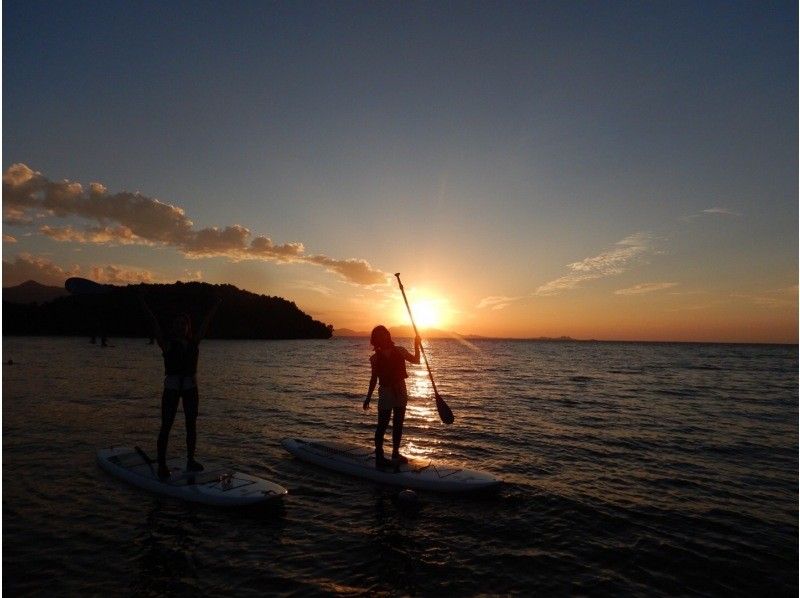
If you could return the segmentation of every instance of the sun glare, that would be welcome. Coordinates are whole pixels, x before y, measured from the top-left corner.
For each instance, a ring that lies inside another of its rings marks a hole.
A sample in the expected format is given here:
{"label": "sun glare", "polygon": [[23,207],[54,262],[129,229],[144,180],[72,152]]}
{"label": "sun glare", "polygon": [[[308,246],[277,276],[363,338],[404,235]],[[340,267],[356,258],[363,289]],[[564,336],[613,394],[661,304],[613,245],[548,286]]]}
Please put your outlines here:
{"label": "sun glare", "polygon": [[413,303],[412,308],[417,325],[421,328],[429,328],[437,326],[440,324],[441,319],[439,311],[436,305],[429,301],[421,301]]}
{"label": "sun glare", "polygon": [[[414,318],[418,328],[422,329],[441,328],[447,325],[449,321],[449,316],[446,304],[446,300],[432,297],[421,297],[423,298],[410,299],[410,303]],[[407,315],[404,304],[402,307],[402,313],[398,314],[401,318],[407,320]]]}

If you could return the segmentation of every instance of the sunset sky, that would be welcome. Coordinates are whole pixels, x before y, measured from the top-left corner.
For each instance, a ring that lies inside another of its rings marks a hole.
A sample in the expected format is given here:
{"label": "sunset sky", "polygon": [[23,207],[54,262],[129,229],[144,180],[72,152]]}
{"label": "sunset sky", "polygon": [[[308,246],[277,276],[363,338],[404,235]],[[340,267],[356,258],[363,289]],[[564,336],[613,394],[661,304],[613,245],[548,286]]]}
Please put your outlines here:
{"label": "sunset sky", "polygon": [[410,298],[426,323],[465,334],[520,337],[559,336],[606,339],[798,342],[798,85],[797,2],[116,2],[3,1],[3,285],[9,286],[31,279],[54,285],[75,274],[106,282],[202,280],[285,297],[327,324],[365,330],[378,323],[406,324],[405,311],[392,272],[401,272]]}

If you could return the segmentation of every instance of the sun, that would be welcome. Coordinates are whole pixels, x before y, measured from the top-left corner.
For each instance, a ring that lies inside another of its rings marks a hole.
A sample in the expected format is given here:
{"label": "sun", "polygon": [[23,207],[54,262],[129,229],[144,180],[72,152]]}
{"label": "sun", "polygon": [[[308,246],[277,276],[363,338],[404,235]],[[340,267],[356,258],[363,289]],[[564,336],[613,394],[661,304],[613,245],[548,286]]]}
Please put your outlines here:
{"label": "sun", "polygon": [[[435,328],[442,329],[447,326],[450,322],[451,311],[448,305],[448,300],[429,293],[413,293],[414,296],[409,297],[409,302],[415,323],[420,330],[425,330]],[[398,310],[396,316],[398,322],[405,324],[409,324],[408,315],[405,304],[401,302],[398,306]]]}
{"label": "sun", "polygon": [[411,303],[411,307],[416,323],[419,328],[426,329],[436,327],[441,325],[443,320],[440,308],[437,304],[430,300],[420,300]]}

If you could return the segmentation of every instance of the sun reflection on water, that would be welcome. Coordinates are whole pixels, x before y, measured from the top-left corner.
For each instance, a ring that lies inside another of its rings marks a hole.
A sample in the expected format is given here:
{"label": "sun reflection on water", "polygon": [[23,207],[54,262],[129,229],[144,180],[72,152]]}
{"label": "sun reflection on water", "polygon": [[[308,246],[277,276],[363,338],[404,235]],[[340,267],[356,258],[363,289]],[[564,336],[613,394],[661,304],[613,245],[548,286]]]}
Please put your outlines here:
{"label": "sun reflection on water", "polygon": [[407,414],[415,419],[418,426],[426,428],[436,421],[436,413],[435,406],[432,399],[433,389],[429,378],[426,371],[417,370],[412,372],[408,380],[408,384],[409,402],[407,408]]}

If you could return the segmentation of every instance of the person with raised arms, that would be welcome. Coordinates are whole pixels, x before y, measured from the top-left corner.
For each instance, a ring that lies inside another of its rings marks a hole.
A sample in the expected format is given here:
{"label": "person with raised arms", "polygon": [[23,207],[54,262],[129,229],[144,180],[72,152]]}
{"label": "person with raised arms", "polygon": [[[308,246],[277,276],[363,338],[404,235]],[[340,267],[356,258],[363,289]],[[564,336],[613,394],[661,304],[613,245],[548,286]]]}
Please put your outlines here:
{"label": "person with raised arms", "polygon": [[[363,410],[368,410],[375,387],[379,382],[378,397],[378,420],[375,436],[375,451],[376,467],[381,468],[394,464],[407,463],[408,459],[399,452],[403,429],[403,425],[408,397],[405,380],[408,376],[404,362],[419,364],[421,339],[418,335],[415,339],[415,351],[413,355],[404,348],[396,346],[392,340],[389,330],[385,326],[379,325],[372,330],[370,341],[375,352],[370,356],[371,374],[368,392],[363,404]],[[392,422],[392,461],[387,460],[384,456],[383,446],[384,437],[391,418]]]}
{"label": "person with raised arms", "polygon": [[161,406],[161,425],[157,442],[158,476],[161,480],[169,478],[170,472],[166,462],[166,453],[169,434],[174,421],[179,403],[182,398],[185,417],[187,452],[186,472],[203,471],[203,466],[195,460],[196,438],[196,422],[199,406],[199,396],[196,376],[199,353],[199,343],[205,337],[210,323],[221,301],[219,298],[206,315],[197,333],[193,333],[190,316],[184,313],[178,314],[173,320],[170,336],[165,337],[155,316],[147,304],[143,294],[139,294],[139,298],[152,327],[152,332],[161,350],[164,359],[165,375]]}

